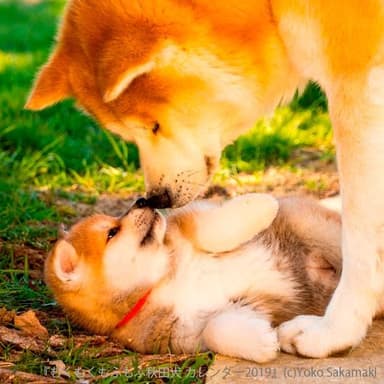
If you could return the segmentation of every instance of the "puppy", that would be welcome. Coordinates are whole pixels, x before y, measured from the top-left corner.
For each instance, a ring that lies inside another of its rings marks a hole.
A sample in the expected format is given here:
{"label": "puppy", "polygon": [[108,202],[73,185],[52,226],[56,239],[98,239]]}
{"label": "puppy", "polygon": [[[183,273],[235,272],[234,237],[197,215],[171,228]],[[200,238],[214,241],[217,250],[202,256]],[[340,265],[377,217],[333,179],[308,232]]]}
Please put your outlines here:
{"label": "puppy", "polygon": [[263,194],[247,194],[219,205],[206,202],[197,202],[172,211],[166,216],[148,206],[143,199],[134,204],[127,214],[119,218],[102,215],[96,215],[80,221],[58,241],[45,263],[45,278],[55,297],[73,321],[93,332],[109,335],[129,348],[142,353],[187,353],[208,350],[261,363],[275,358],[279,349],[278,335],[275,327],[299,314],[322,315],[339,279],[341,268],[341,224],[339,215],[311,201],[294,198],[278,200]]}

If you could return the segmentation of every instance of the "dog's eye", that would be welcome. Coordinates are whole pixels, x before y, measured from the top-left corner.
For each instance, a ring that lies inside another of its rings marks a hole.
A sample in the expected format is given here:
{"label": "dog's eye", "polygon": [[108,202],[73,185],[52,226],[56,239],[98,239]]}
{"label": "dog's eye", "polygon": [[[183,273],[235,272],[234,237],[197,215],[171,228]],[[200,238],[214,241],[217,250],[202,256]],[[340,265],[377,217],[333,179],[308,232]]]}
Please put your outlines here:
{"label": "dog's eye", "polygon": [[119,232],[120,228],[121,227],[115,227],[111,228],[108,232],[107,237],[107,242],[111,239]]}
{"label": "dog's eye", "polygon": [[160,124],[157,122],[155,122],[152,128],[152,132],[155,136],[157,134],[160,129]]}

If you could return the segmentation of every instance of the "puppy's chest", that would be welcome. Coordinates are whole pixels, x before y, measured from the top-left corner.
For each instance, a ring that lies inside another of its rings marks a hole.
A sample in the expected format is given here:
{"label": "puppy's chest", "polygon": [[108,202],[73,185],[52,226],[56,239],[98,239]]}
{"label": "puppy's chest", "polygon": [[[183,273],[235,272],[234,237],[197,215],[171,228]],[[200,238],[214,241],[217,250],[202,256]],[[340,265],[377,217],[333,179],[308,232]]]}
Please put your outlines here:
{"label": "puppy's chest", "polygon": [[[220,255],[198,254],[191,254],[180,259],[175,273],[171,280],[157,291],[153,298],[157,304],[167,306],[173,309],[173,314],[177,320],[174,324],[174,333],[185,340],[191,339],[191,345],[210,318],[232,306],[250,305],[263,311],[269,312],[276,309],[279,303],[286,302],[295,296],[295,286],[288,271],[280,271],[276,266],[276,261],[274,256],[268,248],[259,243],[251,242],[240,249]],[[273,309],[268,310],[270,303]]]}

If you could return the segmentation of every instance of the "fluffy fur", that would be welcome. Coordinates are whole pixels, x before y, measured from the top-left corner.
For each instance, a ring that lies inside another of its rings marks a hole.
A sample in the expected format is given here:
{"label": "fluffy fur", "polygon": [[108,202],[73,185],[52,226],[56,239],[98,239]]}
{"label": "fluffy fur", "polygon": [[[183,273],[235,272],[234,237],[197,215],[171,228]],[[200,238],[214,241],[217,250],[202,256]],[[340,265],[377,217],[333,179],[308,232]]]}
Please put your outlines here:
{"label": "fluffy fur", "polygon": [[260,115],[267,113],[309,79],[317,81],[326,92],[335,135],[343,203],[343,254],[344,272],[339,286],[323,318],[307,317],[294,320],[280,329],[284,349],[315,357],[323,357],[333,352],[358,344],[365,334],[384,292],[384,183],[382,172],[384,165],[384,3],[379,0],[365,0],[363,11],[361,1],[299,0],[193,0],[138,0],[70,0],[68,4],[53,53],[39,74],[27,104],[29,109],[42,109],[67,97],[75,97],[80,106],[98,119],[102,125],[126,139],[135,141],[139,147],[148,195],[157,197],[157,206],[180,206],[192,200],[206,184],[217,166],[222,148],[250,127]]}
{"label": "fluffy fur", "polygon": [[[87,218],[75,225],[65,237],[59,240],[46,262],[45,277],[56,298],[73,320],[91,331],[110,335],[130,348],[145,353],[172,351],[178,353],[209,349],[231,356],[262,362],[275,358],[279,348],[276,326],[300,314],[322,315],[339,278],[341,270],[341,229],[339,215],[310,201],[291,198],[278,201],[268,195],[248,194],[219,205],[208,203],[195,203],[170,213],[166,218],[151,208],[133,208],[121,218],[98,215]],[[115,326],[148,288],[152,289],[149,299],[137,316],[120,329]]]}

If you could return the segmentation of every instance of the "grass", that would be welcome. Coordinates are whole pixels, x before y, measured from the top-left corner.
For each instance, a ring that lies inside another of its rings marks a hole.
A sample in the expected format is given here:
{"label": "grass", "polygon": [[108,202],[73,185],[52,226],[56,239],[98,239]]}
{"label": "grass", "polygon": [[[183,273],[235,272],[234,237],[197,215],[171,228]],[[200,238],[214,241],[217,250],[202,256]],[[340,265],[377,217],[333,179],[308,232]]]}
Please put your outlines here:
{"label": "grass", "polygon": [[[46,311],[53,306],[52,299],[38,274],[34,278],[32,272],[41,271],[41,257],[50,247],[55,239],[58,222],[71,223],[78,215],[77,208],[80,204],[92,206],[102,194],[118,193],[127,196],[133,192],[142,192],[145,186],[139,168],[138,150],[133,144],[125,142],[99,128],[96,123],[76,110],[72,101],[67,101],[39,113],[32,113],[22,109],[37,68],[46,60],[54,38],[57,19],[64,4],[64,0],[49,0],[36,2],[17,0],[1,0],[0,5],[0,164],[0,307],[22,311],[32,308]],[[316,85],[310,84],[302,95],[297,95],[289,106],[280,107],[271,118],[260,120],[251,131],[225,150],[216,181],[224,184],[240,175],[263,175],[270,167],[298,169],[297,152],[309,148],[320,161],[328,162],[334,159],[332,138],[325,97]],[[113,364],[103,360],[87,360],[87,348],[66,345],[58,356],[70,369],[73,380],[76,369],[89,369],[89,365],[113,371]],[[203,356],[176,365],[178,374],[166,382],[183,383],[196,382],[196,378],[188,374],[188,370],[197,370],[208,365],[211,358]],[[49,357],[25,351],[15,366],[23,370],[42,374]],[[131,381],[124,377],[107,378],[100,382],[148,382],[148,374],[137,368]],[[68,323],[52,318],[50,329],[56,331],[68,327]],[[328,188],[315,180],[308,180],[306,186],[309,191]],[[6,360],[11,353],[9,345],[0,345],[0,350]],[[156,380],[161,383],[158,370]]]}

